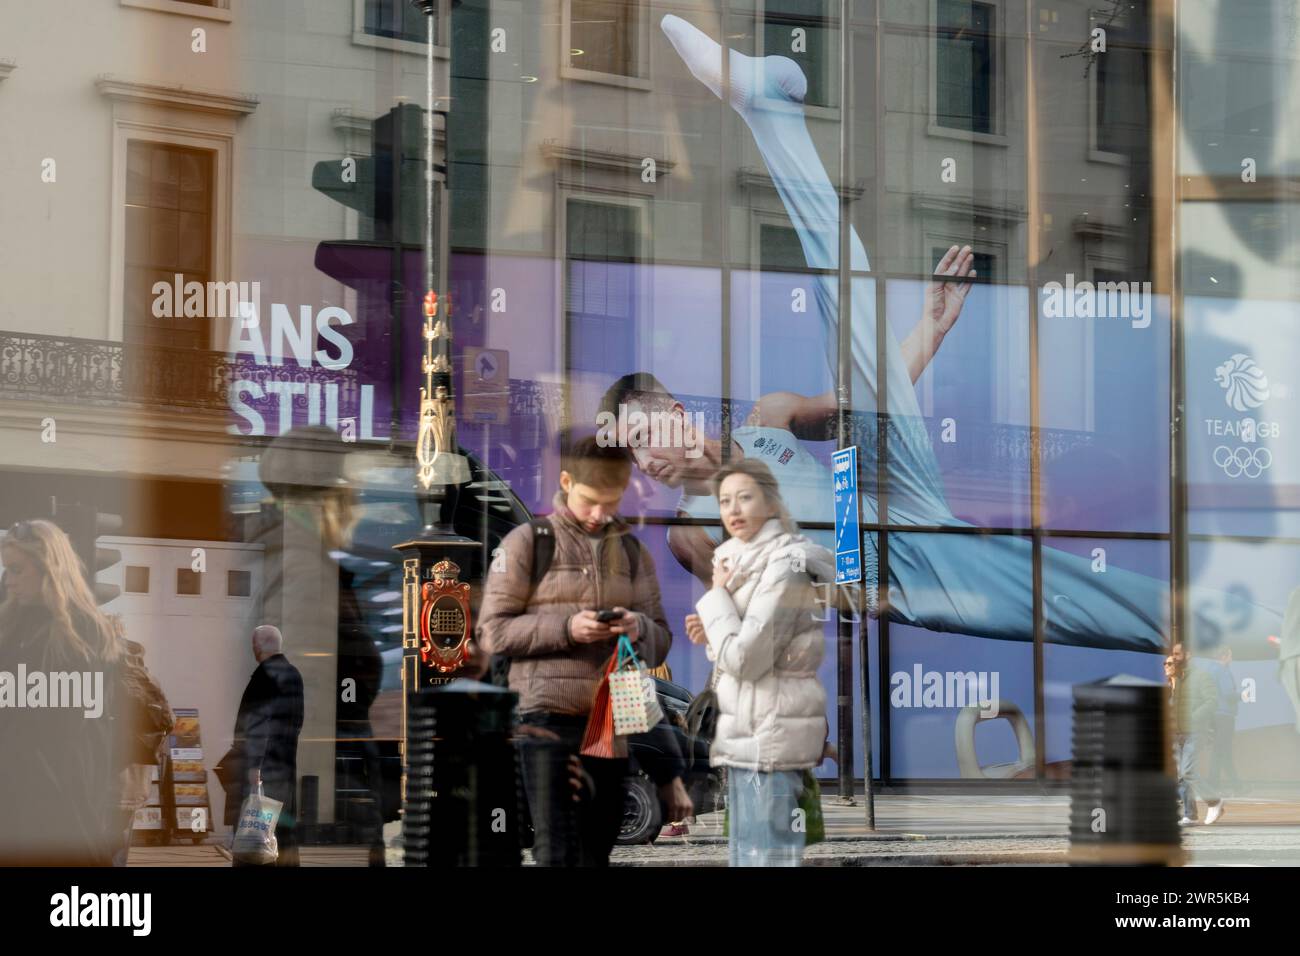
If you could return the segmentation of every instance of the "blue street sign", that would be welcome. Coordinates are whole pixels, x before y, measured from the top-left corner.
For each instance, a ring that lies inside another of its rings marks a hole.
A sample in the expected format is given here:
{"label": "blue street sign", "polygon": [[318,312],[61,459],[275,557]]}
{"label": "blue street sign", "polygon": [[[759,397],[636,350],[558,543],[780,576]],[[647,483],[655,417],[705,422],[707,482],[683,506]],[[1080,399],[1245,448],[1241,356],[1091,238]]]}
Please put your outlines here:
{"label": "blue street sign", "polygon": [[833,453],[833,489],[835,509],[835,524],[836,584],[858,583],[862,577],[857,470],[857,452],[856,445]]}

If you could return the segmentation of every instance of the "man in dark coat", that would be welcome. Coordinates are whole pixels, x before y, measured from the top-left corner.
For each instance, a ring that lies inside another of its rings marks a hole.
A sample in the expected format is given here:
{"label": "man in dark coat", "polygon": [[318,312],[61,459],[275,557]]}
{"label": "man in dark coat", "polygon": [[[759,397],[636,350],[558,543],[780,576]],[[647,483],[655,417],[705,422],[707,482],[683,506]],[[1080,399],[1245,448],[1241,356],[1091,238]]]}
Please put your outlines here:
{"label": "man in dark coat", "polygon": [[223,759],[223,785],[227,785],[226,824],[237,825],[240,808],[252,790],[250,783],[251,772],[260,768],[264,795],[284,803],[276,830],[279,853],[278,865],[298,865],[295,832],[297,775],[296,766],[298,739],[304,721],[304,690],[301,675],[282,653],[283,638],[278,628],[262,624],[254,630],[252,639],[254,654],[258,662],[241,699],[234,731],[234,743],[230,755]]}

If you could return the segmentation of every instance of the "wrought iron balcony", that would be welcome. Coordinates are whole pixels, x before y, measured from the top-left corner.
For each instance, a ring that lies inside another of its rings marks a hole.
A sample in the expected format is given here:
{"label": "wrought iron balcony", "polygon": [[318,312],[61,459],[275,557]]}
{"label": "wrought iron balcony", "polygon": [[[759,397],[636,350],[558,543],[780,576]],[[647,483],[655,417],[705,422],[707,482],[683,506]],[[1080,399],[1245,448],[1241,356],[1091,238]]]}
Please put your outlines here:
{"label": "wrought iron balcony", "polygon": [[0,332],[0,398],[106,406],[134,405],[154,408],[228,410],[231,385],[242,378],[264,384],[270,379],[340,384],[340,406],[354,407],[358,385],[355,370],[331,371],[315,367],[303,369],[294,364],[267,368],[236,360],[221,352],[15,332]]}

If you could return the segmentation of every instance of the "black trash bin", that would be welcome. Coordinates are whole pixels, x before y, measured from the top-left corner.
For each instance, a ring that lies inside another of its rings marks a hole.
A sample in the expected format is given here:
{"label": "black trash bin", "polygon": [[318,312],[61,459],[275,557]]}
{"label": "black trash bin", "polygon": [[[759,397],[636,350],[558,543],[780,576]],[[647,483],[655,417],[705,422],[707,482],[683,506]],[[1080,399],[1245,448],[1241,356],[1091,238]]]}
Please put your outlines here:
{"label": "black trash bin", "polygon": [[521,860],[519,833],[520,786],[515,750],[511,739],[517,694],[492,685],[459,679],[439,688],[421,691],[408,698],[407,795],[403,818],[404,857],[406,866],[520,866]]}
{"label": "black trash bin", "polygon": [[1071,782],[1070,862],[1075,865],[1180,865],[1183,861],[1177,809],[1177,786],[1172,767],[1172,747],[1166,714],[1168,690],[1165,685],[1127,674],[1075,686],[1073,690],[1073,766]]}

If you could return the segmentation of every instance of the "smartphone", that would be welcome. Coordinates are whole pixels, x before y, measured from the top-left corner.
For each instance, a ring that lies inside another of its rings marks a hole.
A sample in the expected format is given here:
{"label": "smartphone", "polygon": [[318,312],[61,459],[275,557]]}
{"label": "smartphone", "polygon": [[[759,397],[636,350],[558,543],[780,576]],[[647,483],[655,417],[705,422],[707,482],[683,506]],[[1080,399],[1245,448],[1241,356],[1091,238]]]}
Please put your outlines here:
{"label": "smartphone", "polygon": [[623,612],[605,609],[597,612],[596,620],[601,623],[609,623],[621,619]]}

